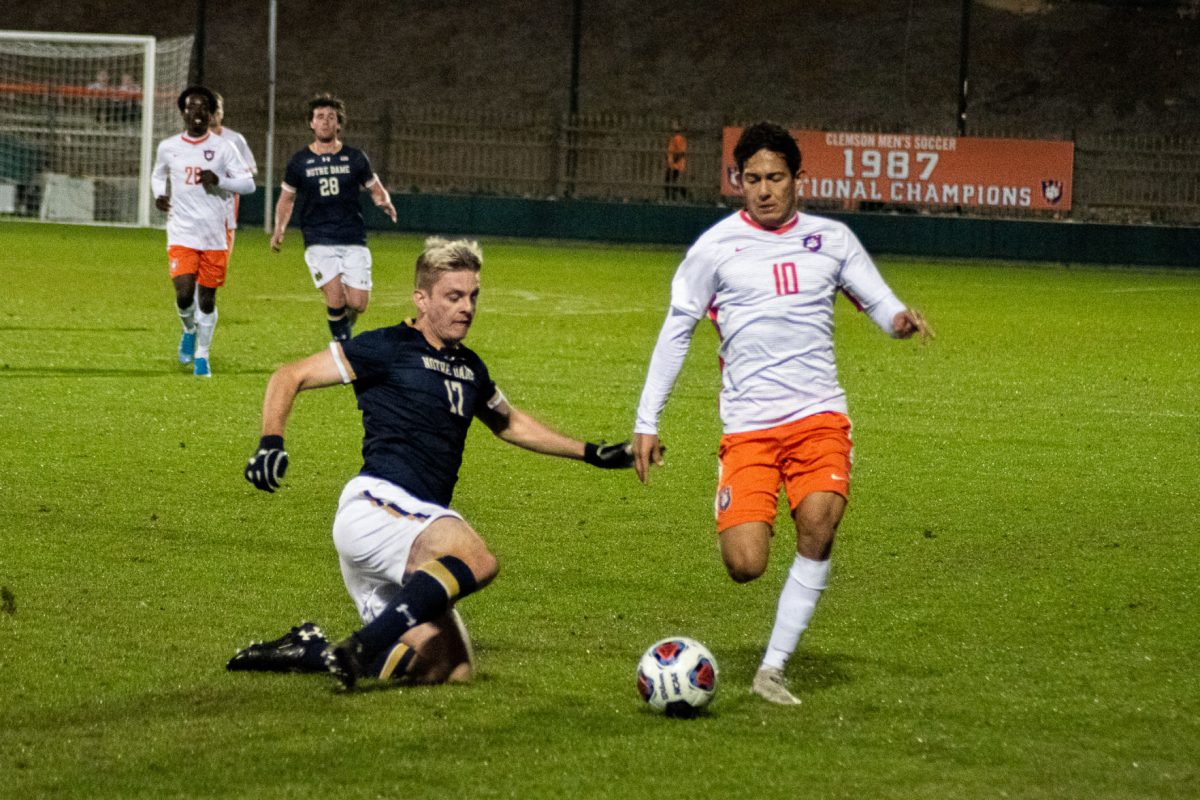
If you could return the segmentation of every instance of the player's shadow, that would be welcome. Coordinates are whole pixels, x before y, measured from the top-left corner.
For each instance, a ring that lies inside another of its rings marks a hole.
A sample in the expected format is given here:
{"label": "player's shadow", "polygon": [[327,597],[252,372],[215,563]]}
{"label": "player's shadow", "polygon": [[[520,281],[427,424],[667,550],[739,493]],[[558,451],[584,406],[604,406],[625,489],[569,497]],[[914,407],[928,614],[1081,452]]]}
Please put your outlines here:
{"label": "player's shadow", "polygon": [[[837,686],[852,683],[855,679],[856,665],[869,667],[858,658],[840,653],[801,652],[796,654],[788,661],[787,677],[790,687],[806,692],[829,689]],[[748,684],[753,677],[762,659],[762,649],[756,645],[738,648],[726,649],[718,659],[721,667],[722,678]]]}

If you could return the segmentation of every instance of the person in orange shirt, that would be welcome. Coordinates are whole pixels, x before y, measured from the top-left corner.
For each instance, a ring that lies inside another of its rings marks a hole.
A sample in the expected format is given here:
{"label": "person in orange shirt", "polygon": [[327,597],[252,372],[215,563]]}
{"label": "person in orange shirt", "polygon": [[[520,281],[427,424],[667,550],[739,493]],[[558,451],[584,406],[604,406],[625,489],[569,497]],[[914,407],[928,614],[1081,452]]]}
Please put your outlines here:
{"label": "person in orange shirt", "polygon": [[681,180],[686,169],[688,141],[686,137],[681,131],[679,121],[672,121],[671,126],[672,134],[667,144],[665,183],[665,198],[669,200],[677,198],[682,199],[687,199],[687,188],[681,185]]}

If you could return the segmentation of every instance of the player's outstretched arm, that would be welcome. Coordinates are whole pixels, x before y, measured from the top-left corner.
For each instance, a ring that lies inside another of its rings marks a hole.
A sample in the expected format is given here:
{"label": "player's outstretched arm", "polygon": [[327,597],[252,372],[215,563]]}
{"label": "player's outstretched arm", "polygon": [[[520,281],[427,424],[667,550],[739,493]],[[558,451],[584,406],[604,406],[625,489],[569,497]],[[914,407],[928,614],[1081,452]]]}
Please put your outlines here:
{"label": "player's outstretched arm", "polygon": [[564,435],[550,428],[533,417],[513,407],[505,400],[501,399],[494,407],[488,408],[478,415],[497,437],[512,444],[539,453],[583,461],[598,468],[613,469],[627,468],[633,466],[632,451],[628,442],[612,444],[584,442]]}
{"label": "player's outstretched arm", "polygon": [[[289,464],[288,454],[284,448],[284,432],[296,396],[300,391],[343,383],[344,376],[353,381],[353,374],[341,353],[340,345],[336,343],[329,350],[324,350],[299,361],[286,364],[275,371],[269,381],[264,399],[261,437],[259,445],[244,471],[245,478],[260,490],[272,492],[279,487]],[[336,357],[332,348],[337,347]]]}

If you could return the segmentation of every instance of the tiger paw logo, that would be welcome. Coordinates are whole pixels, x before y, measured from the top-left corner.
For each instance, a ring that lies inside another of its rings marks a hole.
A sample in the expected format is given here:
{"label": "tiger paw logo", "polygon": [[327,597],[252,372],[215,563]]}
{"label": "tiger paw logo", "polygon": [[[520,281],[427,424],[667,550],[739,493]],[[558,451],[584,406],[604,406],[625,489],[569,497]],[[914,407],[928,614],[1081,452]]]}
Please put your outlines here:
{"label": "tiger paw logo", "polygon": [[728,486],[721,488],[718,494],[717,504],[720,511],[725,511],[730,507],[732,496],[732,491],[731,487]]}
{"label": "tiger paw logo", "polygon": [[1062,189],[1062,182],[1057,180],[1047,179],[1041,181],[1041,188],[1043,196],[1049,203],[1056,204],[1061,200],[1063,192]]}

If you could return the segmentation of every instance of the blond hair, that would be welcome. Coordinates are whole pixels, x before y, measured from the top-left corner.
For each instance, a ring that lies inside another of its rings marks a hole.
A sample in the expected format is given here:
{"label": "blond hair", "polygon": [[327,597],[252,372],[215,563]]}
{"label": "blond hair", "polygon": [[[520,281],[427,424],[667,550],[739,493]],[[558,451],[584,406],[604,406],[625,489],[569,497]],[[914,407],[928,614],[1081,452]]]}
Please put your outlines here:
{"label": "blond hair", "polygon": [[449,240],[438,237],[431,237],[425,240],[424,252],[417,258],[415,270],[414,283],[416,289],[427,292],[431,290],[439,277],[446,272],[465,270],[476,272],[481,270],[483,257],[481,248],[477,241],[469,240]]}

